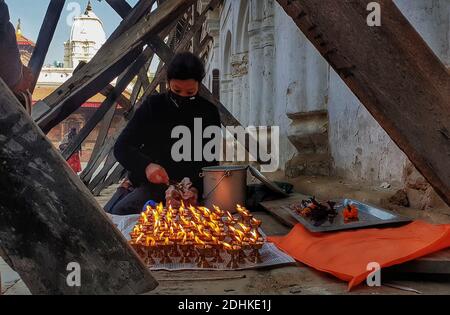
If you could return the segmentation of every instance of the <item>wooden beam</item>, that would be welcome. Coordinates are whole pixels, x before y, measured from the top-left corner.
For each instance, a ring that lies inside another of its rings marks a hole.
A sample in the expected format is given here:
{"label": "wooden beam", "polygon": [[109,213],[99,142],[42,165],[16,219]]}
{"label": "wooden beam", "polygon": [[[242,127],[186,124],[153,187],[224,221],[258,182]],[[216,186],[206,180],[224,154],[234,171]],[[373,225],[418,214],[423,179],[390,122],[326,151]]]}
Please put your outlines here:
{"label": "wooden beam", "polygon": [[369,27],[367,23],[368,12],[366,8],[370,0],[337,1],[333,0],[277,0],[298,26],[340,76],[361,102],[444,200],[450,206],[450,75],[446,68],[396,6],[392,0],[379,0],[382,16],[382,25],[378,27]]}
{"label": "wooden beam", "polygon": [[[131,101],[132,100],[128,99],[123,93],[119,95],[116,101],[122,108],[126,111],[130,109],[132,105],[131,106]],[[107,97],[115,90],[115,87],[113,85],[109,84],[106,88],[99,92],[104,96]]]}
{"label": "wooden beam", "polygon": [[[105,164],[98,174],[100,175],[93,179],[92,177],[108,154],[112,154],[113,149],[118,136],[126,126],[128,122],[133,116],[135,110],[141,105],[139,104],[134,106],[132,112],[120,122],[118,127],[119,131],[111,138],[105,142],[98,154],[95,158],[94,156],[92,166],[90,165],[82,172],[81,177],[86,184],[93,190],[104,182],[105,177],[114,165],[110,163],[105,163]],[[156,76],[151,85],[155,88],[157,87],[159,81],[157,81],[160,76]],[[160,67],[162,64],[160,62]],[[160,71],[157,72],[160,73]]]}
{"label": "wooden beam", "polygon": [[[132,7],[124,0],[106,0],[106,1],[118,14],[118,15],[122,17],[122,19],[127,19],[128,15],[132,13]],[[145,87],[149,84],[148,80],[148,76],[146,72],[140,70],[139,77],[142,82]],[[154,4],[157,0],[151,0],[150,5],[146,4],[146,7],[151,9]],[[144,8],[140,10],[145,10],[145,8]]]}
{"label": "wooden beam", "polygon": [[115,155],[111,153],[106,160],[104,167],[101,170],[92,180],[88,185],[88,189],[92,192],[98,185],[106,179],[108,174],[111,170],[117,163],[117,161],[114,156]]}
{"label": "wooden beam", "polygon": [[108,3],[124,20],[130,12],[131,12],[132,8],[126,1],[122,0],[106,0],[107,4]]}
{"label": "wooden beam", "polygon": [[101,182],[93,189],[92,190],[92,194],[95,196],[100,196],[103,190],[114,184],[117,184],[124,176],[125,173],[126,175],[126,170],[119,164],[118,164],[111,174],[102,182]]}
{"label": "wooden beam", "polygon": [[40,73],[46,57],[48,52],[49,47],[54,35],[60,16],[65,4],[65,0],[52,0],[50,2],[39,33],[37,41],[30,60],[28,66],[33,74],[35,79],[30,90],[32,94],[34,90]]}
{"label": "wooden beam", "polygon": [[118,134],[107,139],[101,149],[98,153],[93,159],[91,164],[88,165],[83,171],[80,176],[83,182],[87,185],[92,179],[92,177],[106,157],[111,153],[118,136]]}
{"label": "wooden beam", "polygon": [[[47,138],[33,122],[4,82],[0,78],[0,187],[0,246],[31,292],[36,295],[83,294],[142,294],[152,290],[158,285],[147,268],[97,203],[91,194],[69,167]],[[66,280],[70,278],[71,264],[80,268],[81,286],[69,286]]]}
{"label": "wooden beam", "polygon": [[142,48],[151,34],[157,34],[163,30],[166,26],[188,9],[194,0],[184,0],[180,1],[172,0],[167,0],[155,11],[148,13],[135,24],[122,34],[113,40],[107,42],[99,51],[88,64],[79,71],[74,76],[64,83],[62,87],[58,89],[43,101],[37,104],[33,108],[33,117],[38,123],[44,132],[48,132],[56,125],[66,118],[90,97],[106,86],[133,61],[142,52]]}
{"label": "wooden beam", "polygon": [[99,125],[99,130],[97,138],[93,149],[91,155],[95,155],[100,151],[102,146],[104,145],[109,133],[113,120],[116,115],[117,110],[117,106],[112,105],[108,112],[107,112]]}
{"label": "wooden beam", "polygon": [[[132,80],[153,54],[152,49],[147,48],[137,59],[119,78],[113,92],[109,94],[107,98],[97,110],[87,123],[69,145],[63,153],[63,157],[68,160],[84,141],[103,118],[105,115],[111,108],[116,106],[116,101],[119,95],[121,95]],[[105,132],[109,131],[109,127]]]}

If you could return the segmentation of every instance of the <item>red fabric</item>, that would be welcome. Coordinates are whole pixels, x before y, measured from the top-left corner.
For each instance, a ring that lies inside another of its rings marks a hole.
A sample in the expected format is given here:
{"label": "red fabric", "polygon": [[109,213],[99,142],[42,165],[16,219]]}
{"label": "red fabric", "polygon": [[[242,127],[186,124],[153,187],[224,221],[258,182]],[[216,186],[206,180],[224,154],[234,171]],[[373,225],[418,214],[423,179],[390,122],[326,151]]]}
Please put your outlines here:
{"label": "red fabric", "polygon": [[450,247],[450,225],[433,225],[418,221],[401,227],[378,229],[369,229],[331,233],[311,233],[299,224],[285,237],[273,237],[269,238],[276,246],[297,260],[315,269],[332,274],[341,280],[349,282],[349,290],[362,283],[373,270],[367,271],[367,265],[375,261],[383,268],[408,262],[444,249]]}
{"label": "red fabric", "polygon": [[79,153],[76,153],[72,155],[67,162],[73,171],[77,174],[81,172],[82,171],[81,167],[81,163]]}

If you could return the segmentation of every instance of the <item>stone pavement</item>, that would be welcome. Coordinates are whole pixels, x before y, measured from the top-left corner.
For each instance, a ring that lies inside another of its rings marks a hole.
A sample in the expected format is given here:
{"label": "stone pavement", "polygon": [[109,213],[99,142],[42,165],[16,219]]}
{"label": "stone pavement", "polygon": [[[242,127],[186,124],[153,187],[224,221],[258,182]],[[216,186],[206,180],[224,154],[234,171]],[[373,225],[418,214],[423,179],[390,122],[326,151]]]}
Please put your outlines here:
{"label": "stone pavement", "polygon": [[[375,295],[385,294],[392,295],[414,295],[418,293],[403,290],[407,288],[416,290],[423,294],[450,294],[450,283],[448,279],[439,278],[425,279],[411,276],[405,277],[394,277],[383,275],[384,285],[378,288],[372,288],[362,285],[351,292],[347,292],[347,284],[329,275],[318,272],[301,264],[271,269],[241,271],[237,272],[231,271],[215,271],[151,272],[161,285],[152,294],[161,295],[165,294],[186,295],[212,294],[217,295],[253,295],[266,294],[271,295],[275,294],[292,295],[330,294]],[[30,294],[29,290],[17,274],[12,271],[0,258],[0,272],[2,276],[2,292],[7,295],[12,294]],[[271,216],[265,213],[257,213],[257,217],[263,220],[265,232],[270,235],[285,235],[290,231]],[[115,190],[114,186],[107,190],[97,199],[102,206],[106,203]],[[391,287],[390,284],[403,289]]]}

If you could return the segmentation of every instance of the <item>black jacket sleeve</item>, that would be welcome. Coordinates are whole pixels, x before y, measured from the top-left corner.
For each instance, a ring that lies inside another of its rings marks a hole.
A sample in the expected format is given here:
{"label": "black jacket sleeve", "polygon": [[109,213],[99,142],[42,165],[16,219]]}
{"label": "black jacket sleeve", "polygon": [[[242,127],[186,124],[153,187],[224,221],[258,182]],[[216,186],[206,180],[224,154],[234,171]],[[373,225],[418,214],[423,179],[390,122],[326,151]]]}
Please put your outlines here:
{"label": "black jacket sleeve", "polygon": [[128,171],[140,181],[146,181],[145,171],[148,165],[154,162],[151,157],[146,155],[142,152],[141,148],[145,142],[144,136],[148,136],[147,128],[151,123],[152,118],[150,102],[147,100],[136,112],[133,118],[118,138],[114,148],[114,154],[118,162]]}

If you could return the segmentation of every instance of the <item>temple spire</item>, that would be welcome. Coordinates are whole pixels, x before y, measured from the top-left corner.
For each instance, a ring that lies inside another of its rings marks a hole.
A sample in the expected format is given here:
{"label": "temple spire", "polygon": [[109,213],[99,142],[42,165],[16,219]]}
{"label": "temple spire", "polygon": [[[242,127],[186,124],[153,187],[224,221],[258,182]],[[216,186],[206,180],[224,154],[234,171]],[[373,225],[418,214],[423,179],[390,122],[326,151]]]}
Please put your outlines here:
{"label": "temple spire", "polygon": [[21,23],[21,19],[19,17],[18,22],[16,29],[16,35],[22,35]]}
{"label": "temple spire", "polygon": [[90,0],[88,0],[88,3],[85,11],[85,15],[88,15],[89,12],[92,11],[92,5]]}

